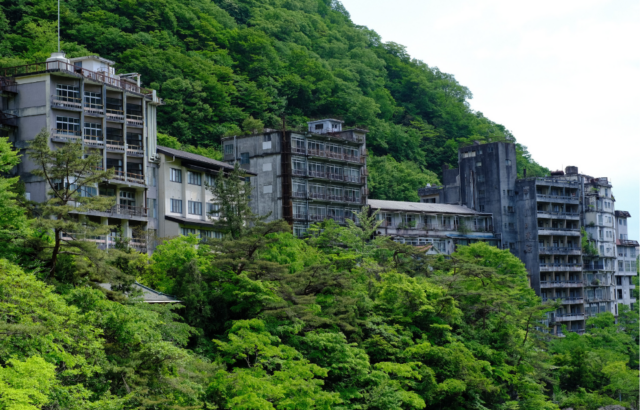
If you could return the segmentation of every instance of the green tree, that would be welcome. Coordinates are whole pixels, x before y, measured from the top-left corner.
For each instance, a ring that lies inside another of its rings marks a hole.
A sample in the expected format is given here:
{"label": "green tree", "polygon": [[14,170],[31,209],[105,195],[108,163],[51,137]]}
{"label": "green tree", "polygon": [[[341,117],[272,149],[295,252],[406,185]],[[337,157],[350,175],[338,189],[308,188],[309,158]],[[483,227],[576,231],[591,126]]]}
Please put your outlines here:
{"label": "green tree", "polygon": [[96,187],[98,183],[109,179],[113,174],[112,170],[101,170],[102,156],[97,150],[88,150],[85,155],[81,143],[68,143],[53,151],[49,146],[49,133],[43,129],[29,145],[28,155],[32,158],[37,167],[31,173],[42,179],[48,187],[48,200],[38,204],[35,211],[39,216],[33,225],[37,230],[53,231],[52,247],[42,246],[51,249],[47,264],[49,268],[49,276],[54,276],[60,255],[83,255],[90,258],[95,264],[99,264],[99,254],[95,252],[95,244],[86,241],[89,237],[108,234],[110,227],[92,222],[79,216],[90,211],[104,211],[113,206],[113,198],[93,196],[90,189]]}

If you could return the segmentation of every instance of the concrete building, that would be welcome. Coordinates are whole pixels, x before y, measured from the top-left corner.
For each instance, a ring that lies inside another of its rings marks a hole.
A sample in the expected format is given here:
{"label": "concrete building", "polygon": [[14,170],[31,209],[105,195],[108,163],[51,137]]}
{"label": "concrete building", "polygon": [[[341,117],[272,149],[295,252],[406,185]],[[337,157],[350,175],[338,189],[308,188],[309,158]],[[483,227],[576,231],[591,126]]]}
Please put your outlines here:
{"label": "concrete building", "polygon": [[[63,53],[54,53],[46,62],[1,69],[2,96],[0,106],[2,128],[17,149],[23,154],[27,144],[43,129],[50,131],[50,147],[55,148],[72,141],[78,141],[87,149],[98,149],[103,156],[103,169],[115,169],[114,178],[90,189],[82,194],[116,196],[117,204],[108,212],[97,212],[82,216],[99,223],[120,226],[124,235],[132,240],[131,245],[142,251],[146,250],[145,236],[136,233],[157,228],[148,219],[147,200],[157,198],[157,191],[149,188],[149,180],[156,166],[151,163],[156,160],[156,109],[162,103],[154,91],[140,87],[140,75],[136,73],[116,74],[112,61],[96,56],[67,59]],[[35,164],[24,154],[16,172],[25,183],[28,198],[35,201],[45,201],[48,189],[45,181],[31,174]],[[111,238],[106,238],[101,242],[108,246]]]}
{"label": "concrete building", "polygon": [[[503,249],[509,249],[524,262],[529,274],[531,286],[543,300],[561,300],[562,307],[549,316],[549,323],[555,334],[561,334],[561,325],[566,325],[569,331],[584,332],[586,319],[591,315],[607,311],[617,314],[616,297],[616,282],[626,283],[616,278],[616,231],[612,188],[607,178],[595,178],[578,172],[577,167],[567,167],[565,171],[552,172],[548,178],[529,178],[517,178],[515,144],[503,142],[477,144],[459,149],[459,169],[443,169],[443,186],[422,188],[418,191],[422,202],[456,204],[493,215],[495,236],[499,238]],[[591,251],[582,247],[582,227],[591,246]]]}
{"label": "concrete building", "polygon": [[158,146],[157,151],[159,157],[158,170],[158,201],[154,200],[149,205],[151,215],[157,218],[158,236],[162,238],[193,234],[201,238],[220,238],[221,234],[213,230],[213,222],[218,216],[219,206],[212,202],[214,196],[206,187],[215,184],[215,179],[220,172],[229,172],[234,169],[231,165],[202,156],[166,147]]}
{"label": "concrete building", "polygon": [[283,219],[293,225],[293,233],[301,237],[311,223],[330,218],[342,224],[366,203],[367,188],[366,183],[366,131],[359,129],[342,130],[342,121],[332,119],[308,122],[308,132],[265,130],[264,133],[223,139],[224,161],[233,164],[238,160],[242,168],[256,175],[249,178],[252,186],[251,206],[256,215],[270,215],[268,220]]}
{"label": "concrete building", "polygon": [[615,232],[617,253],[616,276],[615,275],[616,283],[615,297],[618,304],[624,304],[633,309],[637,302],[633,294],[635,287],[632,278],[637,275],[638,241],[629,239],[628,236],[627,226],[628,220],[631,216],[629,212],[616,210],[614,216]]}
{"label": "concrete building", "polygon": [[376,235],[389,236],[395,241],[416,246],[432,246],[427,253],[434,254],[452,254],[458,245],[467,245],[481,241],[486,242],[492,246],[498,246],[499,242],[493,233],[492,214],[475,211],[464,206],[443,204],[406,202],[368,199],[367,204],[370,208],[370,212],[378,211],[377,218],[381,222]]}

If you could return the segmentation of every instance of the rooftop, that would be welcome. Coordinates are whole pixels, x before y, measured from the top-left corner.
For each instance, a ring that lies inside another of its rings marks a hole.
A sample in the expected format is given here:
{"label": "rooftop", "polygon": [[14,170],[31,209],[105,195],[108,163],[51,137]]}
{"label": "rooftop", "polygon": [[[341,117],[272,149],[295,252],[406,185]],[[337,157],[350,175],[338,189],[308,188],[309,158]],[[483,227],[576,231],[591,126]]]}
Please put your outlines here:
{"label": "rooftop", "polygon": [[[145,303],[180,303],[181,301],[171,296],[155,290],[139,283],[135,282],[132,286],[135,290],[138,290],[142,292],[142,298]],[[112,286],[111,284],[107,283],[103,283],[99,285],[99,286],[106,290],[110,291]]]}
{"label": "rooftop", "polygon": [[[196,163],[201,166],[209,169],[216,170],[222,168],[228,170],[233,170],[234,166],[227,163],[209,158],[204,156],[183,151],[167,147],[159,146],[157,148],[157,152],[160,153]],[[245,170],[245,173],[255,176],[256,174],[249,172]]]}
{"label": "rooftop", "polygon": [[616,210],[615,213],[615,215],[616,217],[629,218],[631,217],[630,213],[627,211],[620,210]]}
{"label": "rooftop", "polygon": [[431,203],[409,202],[368,199],[367,204],[374,209],[423,213],[449,214],[462,215],[490,216],[493,214],[479,212],[461,205]]}

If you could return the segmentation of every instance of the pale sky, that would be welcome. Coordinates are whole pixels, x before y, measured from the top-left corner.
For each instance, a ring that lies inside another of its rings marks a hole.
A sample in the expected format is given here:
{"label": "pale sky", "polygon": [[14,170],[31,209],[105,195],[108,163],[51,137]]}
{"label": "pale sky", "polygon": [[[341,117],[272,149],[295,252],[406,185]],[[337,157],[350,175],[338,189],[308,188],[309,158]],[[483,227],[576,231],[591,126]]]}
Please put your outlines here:
{"label": "pale sky", "polygon": [[611,178],[617,209],[630,211],[632,218],[629,225],[629,239],[639,239],[640,213],[640,44],[640,3],[636,0],[550,0],[524,1],[502,0],[341,0],[355,23],[368,27],[380,34],[385,42],[392,41],[406,46],[411,56],[454,76],[472,91],[471,107],[511,130],[518,141],[527,147],[538,162],[553,170],[576,164],[582,174]]}

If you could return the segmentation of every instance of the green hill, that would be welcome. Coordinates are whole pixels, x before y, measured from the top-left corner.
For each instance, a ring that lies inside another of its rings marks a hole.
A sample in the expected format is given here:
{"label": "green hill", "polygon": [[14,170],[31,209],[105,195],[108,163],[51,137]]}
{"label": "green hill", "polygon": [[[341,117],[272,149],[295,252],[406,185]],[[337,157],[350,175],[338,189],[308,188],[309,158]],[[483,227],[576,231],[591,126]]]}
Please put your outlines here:
{"label": "green hill", "polygon": [[[202,147],[217,146],[221,135],[238,132],[243,120],[252,115],[269,127],[280,127],[284,114],[290,127],[303,126],[307,119],[328,116],[342,118],[348,124],[369,127],[370,183],[373,198],[416,200],[415,190],[428,182],[436,182],[443,163],[456,164],[458,146],[474,140],[500,140],[513,137],[504,126],[493,122],[469,107],[471,92],[448,74],[411,57],[403,46],[395,43],[384,43],[375,31],[354,24],[340,2],[333,0],[188,0],[184,1],[170,0],[71,0],[61,2],[61,22],[62,48],[71,56],[97,54],[116,61],[119,72],[140,72],[146,86],[157,90],[166,103],[159,113],[159,130],[178,138],[181,143]],[[4,1],[0,2],[0,65],[4,67],[44,60],[56,47],[56,2],[51,0]],[[547,171],[532,160],[524,147],[519,147],[519,168],[526,166],[529,175],[542,175]]]}

